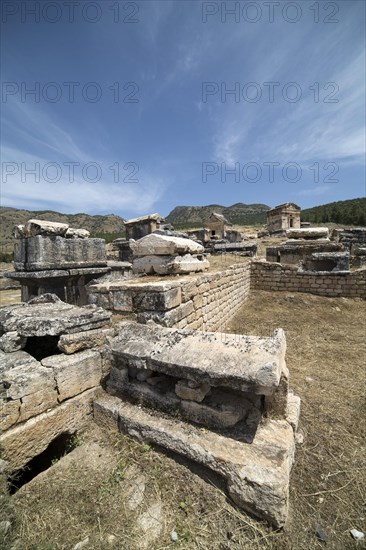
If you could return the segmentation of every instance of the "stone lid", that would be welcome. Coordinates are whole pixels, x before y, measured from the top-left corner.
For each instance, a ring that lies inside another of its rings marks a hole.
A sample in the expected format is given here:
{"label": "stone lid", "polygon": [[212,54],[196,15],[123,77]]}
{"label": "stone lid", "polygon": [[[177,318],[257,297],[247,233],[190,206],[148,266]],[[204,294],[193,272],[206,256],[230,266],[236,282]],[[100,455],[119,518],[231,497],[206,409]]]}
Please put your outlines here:
{"label": "stone lid", "polygon": [[204,252],[204,247],[191,239],[163,235],[152,233],[136,241],[130,241],[130,246],[135,256],[162,255],[180,255],[190,253],[195,254]]}
{"label": "stone lid", "polygon": [[128,359],[146,360],[146,368],[176,377],[207,383],[213,386],[220,386],[267,395],[272,394],[279,384],[282,369],[285,365],[286,338],[282,329],[277,329],[271,337],[263,337],[173,329],[150,323],[146,325],[125,322],[118,325],[118,335],[110,342],[113,355]]}

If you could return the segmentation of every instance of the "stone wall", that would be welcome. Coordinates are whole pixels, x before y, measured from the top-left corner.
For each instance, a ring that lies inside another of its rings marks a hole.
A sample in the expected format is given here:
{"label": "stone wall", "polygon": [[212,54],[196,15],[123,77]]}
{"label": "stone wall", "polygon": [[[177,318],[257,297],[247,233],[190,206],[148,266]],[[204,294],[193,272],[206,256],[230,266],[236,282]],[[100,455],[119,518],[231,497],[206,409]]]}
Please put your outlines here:
{"label": "stone wall", "polygon": [[253,261],[251,267],[251,289],[256,290],[301,292],[305,292],[323,296],[336,297],[340,296],[354,298],[358,297],[362,298],[366,298],[366,270],[362,270],[345,273],[331,273],[321,272],[315,273],[299,272],[297,267],[275,263],[262,261]]}
{"label": "stone wall", "polygon": [[132,316],[143,323],[151,319],[164,326],[212,331],[223,330],[228,322],[247,299],[250,289],[250,260],[217,272],[169,278],[146,282],[141,278],[128,281],[123,281],[100,284],[96,284],[89,287],[89,301],[111,311]]}

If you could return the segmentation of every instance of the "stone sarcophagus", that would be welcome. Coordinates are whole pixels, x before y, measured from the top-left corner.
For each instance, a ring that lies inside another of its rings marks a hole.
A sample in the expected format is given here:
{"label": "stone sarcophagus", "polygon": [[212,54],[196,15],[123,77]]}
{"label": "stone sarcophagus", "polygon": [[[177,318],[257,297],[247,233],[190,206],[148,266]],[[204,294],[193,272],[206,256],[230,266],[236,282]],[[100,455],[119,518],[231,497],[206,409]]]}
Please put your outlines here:
{"label": "stone sarcophagus", "polygon": [[286,339],[282,329],[277,329],[271,337],[261,337],[165,328],[150,322],[145,325],[123,321],[116,329],[117,336],[110,340],[112,357],[110,378],[107,383],[107,390],[111,395],[94,401],[94,414],[96,421],[102,425],[116,426],[122,431],[145,442],[152,443],[187,457],[220,474],[226,481],[229,494],[239,506],[279,527],[285,523],[288,511],[289,478],[294,456],[295,440],[300,404],[300,399],[289,392],[288,385],[289,373],[285,363]]}
{"label": "stone sarcophagus", "polygon": [[49,236],[37,235],[32,237],[25,237],[21,238],[16,242],[14,252],[14,266],[16,271],[36,271],[43,270],[91,267],[102,267],[106,266],[105,240],[101,239],[68,238],[59,236]]}

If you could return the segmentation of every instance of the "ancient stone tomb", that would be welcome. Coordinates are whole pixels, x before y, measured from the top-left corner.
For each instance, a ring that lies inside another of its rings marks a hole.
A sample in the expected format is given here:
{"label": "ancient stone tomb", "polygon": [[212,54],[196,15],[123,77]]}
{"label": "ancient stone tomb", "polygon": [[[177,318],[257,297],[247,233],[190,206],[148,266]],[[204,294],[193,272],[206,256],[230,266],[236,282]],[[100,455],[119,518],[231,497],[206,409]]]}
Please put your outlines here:
{"label": "ancient stone tomb", "polygon": [[300,399],[288,392],[288,372],[285,362],[286,339],[280,328],[269,338],[164,328],[151,322],[145,325],[129,322],[119,324],[117,336],[111,340],[112,365],[106,391],[111,395],[94,401],[94,418],[102,425],[113,425],[134,437],[185,456],[215,471],[226,480],[229,494],[242,508],[280,527],[284,524],[288,513],[289,478],[295,451],[294,435],[297,425]]}
{"label": "ancient stone tomb", "polygon": [[44,451],[55,438],[66,432],[74,432],[81,427],[90,413],[92,399],[109,369],[105,344],[108,335],[115,334],[110,328],[110,313],[95,306],[78,307],[62,302],[54,295],[44,295],[29,302],[0,308],[0,446],[3,459],[7,460],[12,471],[22,468],[34,457]]}

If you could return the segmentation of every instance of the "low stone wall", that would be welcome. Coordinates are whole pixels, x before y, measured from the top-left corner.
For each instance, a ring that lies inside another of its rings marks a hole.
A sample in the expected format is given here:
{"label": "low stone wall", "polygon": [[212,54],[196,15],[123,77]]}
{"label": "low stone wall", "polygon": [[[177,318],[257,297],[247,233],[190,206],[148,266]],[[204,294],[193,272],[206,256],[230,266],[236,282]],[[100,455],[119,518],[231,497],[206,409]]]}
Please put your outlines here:
{"label": "low stone wall", "polygon": [[243,304],[249,295],[250,287],[250,260],[229,267],[221,271],[186,277],[168,278],[158,281],[146,282],[140,278],[128,281],[123,281],[100,284],[96,284],[89,287],[89,302],[117,313],[133,315],[140,322],[144,323],[151,319],[166,327],[185,328],[212,331],[223,330],[228,322]]}
{"label": "low stone wall", "polygon": [[366,298],[366,270],[361,270],[344,273],[330,273],[322,272],[316,273],[300,272],[297,267],[275,263],[262,261],[253,261],[251,267],[251,289],[256,290],[301,292],[310,293],[323,296],[334,297]]}

